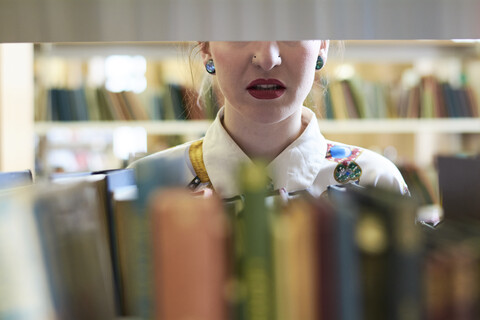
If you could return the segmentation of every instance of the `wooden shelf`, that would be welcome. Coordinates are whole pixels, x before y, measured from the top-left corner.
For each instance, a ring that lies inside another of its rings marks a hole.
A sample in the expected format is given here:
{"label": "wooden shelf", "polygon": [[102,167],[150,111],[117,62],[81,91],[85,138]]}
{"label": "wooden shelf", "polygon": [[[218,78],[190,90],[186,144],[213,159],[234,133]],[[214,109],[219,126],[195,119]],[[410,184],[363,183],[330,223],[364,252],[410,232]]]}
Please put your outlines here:
{"label": "wooden shelf", "polygon": [[431,39],[476,38],[480,36],[478,25],[478,2],[470,0],[442,1],[422,0],[415,1],[371,0],[363,2],[347,0],[339,2],[335,0],[317,1],[304,0],[296,1],[247,1],[225,0],[184,1],[170,0],[157,1],[147,0],[102,1],[92,0],[79,1],[73,0],[54,1],[48,0],[29,0],[19,1],[0,1],[0,42],[51,42],[144,41],[196,40],[200,39],[219,40],[251,40],[282,39],[286,40],[309,39]]}
{"label": "wooden shelf", "polygon": [[375,133],[379,134],[400,133],[407,133],[411,134],[424,133],[450,133],[454,134],[469,133],[480,133],[480,118],[459,118],[457,119],[370,119],[348,120],[319,120],[320,130],[324,133]]}
{"label": "wooden shelf", "polygon": [[[363,134],[372,133],[383,134],[400,133],[407,134],[430,133],[448,133],[452,134],[473,133],[480,133],[480,118],[460,118],[456,119],[366,119],[344,120],[319,120],[319,125],[322,132],[326,134],[331,133],[354,133]],[[156,135],[181,134],[196,134],[201,135],[205,133],[211,122],[210,120],[192,120],[178,121],[171,120],[167,121],[90,121],[68,122],[35,122],[35,132],[39,135],[44,135],[50,130],[54,128],[87,129],[97,128],[100,129],[113,129],[126,126],[135,127],[144,127],[149,134]]]}
{"label": "wooden shelf", "polygon": [[157,135],[181,134],[188,135],[204,134],[211,122],[210,120],[191,120],[179,121],[170,120],[166,121],[89,121],[67,122],[35,122],[35,132],[39,135],[45,135],[50,130],[54,128],[68,128],[77,130],[102,129],[108,129],[112,130],[121,127],[141,127],[145,128],[148,134]]}

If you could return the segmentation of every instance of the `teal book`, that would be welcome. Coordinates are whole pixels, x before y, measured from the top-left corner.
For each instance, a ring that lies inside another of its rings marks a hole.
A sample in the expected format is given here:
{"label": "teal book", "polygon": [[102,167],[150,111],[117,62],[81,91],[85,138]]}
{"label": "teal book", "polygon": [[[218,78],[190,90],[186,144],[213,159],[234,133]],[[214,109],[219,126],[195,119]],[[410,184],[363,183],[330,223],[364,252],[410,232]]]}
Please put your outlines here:
{"label": "teal book", "polygon": [[73,89],[68,91],[69,93],[72,117],[71,120],[74,121],[88,121],[89,119],[87,101],[84,88],[79,88],[77,89]]}
{"label": "teal book", "polygon": [[152,319],[155,313],[153,301],[153,270],[152,249],[151,218],[148,210],[150,198],[152,194],[162,189],[177,187],[186,187],[182,184],[184,180],[183,165],[183,155],[181,159],[158,159],[141,161],[133,168],[135,173],[135,179],[138,189],[138,197],[134,204],[135,214],[132,220],[132,224],[131,229],[134,230],[130,237],[135,249],[132,258],[134,262],[133,272],[134,276],[133,300],[133,311],[134,315],[147,319]]}

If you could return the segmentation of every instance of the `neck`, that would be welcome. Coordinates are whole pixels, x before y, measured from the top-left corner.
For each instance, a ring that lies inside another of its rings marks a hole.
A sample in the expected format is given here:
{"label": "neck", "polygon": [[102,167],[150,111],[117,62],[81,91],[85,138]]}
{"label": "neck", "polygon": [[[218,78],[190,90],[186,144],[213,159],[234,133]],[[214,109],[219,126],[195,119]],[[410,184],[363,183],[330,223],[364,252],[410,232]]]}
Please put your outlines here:
{"label": "neck", "polygon": [[279,122],[270,124],[259,123],[253,122],[243,117],[234,111],[230,112],[230,109],[225,108],[223,123],[224,127],[232,138],[245,153],[249,158],[260,158],[270,162],[274,159],[289,145],[300,136],[308,123],[307,119],[302,120],[302,110],[301,108],[289,117]]}

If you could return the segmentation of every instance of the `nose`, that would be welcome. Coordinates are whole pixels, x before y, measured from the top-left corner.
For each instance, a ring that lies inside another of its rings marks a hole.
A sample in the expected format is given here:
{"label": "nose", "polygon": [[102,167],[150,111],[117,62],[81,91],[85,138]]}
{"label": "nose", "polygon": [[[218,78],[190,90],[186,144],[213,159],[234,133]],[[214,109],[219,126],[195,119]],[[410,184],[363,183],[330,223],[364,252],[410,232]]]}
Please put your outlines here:
{"label": "nose", "polygon": [[257,42],[252,59],[252,63],[256,66],[266,71],[269,71],[275,67],[281,64],[280,48],[277,42]]}

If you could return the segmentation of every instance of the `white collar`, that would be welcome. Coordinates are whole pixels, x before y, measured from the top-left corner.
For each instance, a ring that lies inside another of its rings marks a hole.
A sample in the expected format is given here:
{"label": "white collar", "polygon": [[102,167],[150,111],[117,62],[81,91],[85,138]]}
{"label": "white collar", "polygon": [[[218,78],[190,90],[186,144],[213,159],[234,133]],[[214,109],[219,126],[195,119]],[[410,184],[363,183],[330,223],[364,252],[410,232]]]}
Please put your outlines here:
{"label": "white collar", "polygon": [[[272,175],[273,183],[275,189],[284,187],[289,192],[305,189],[312,185],[319,171],[327,149],[326,141],[319,131],[317,119],[312,111],[304,107],[302,116],[311,119],[302,134],[284,150],[269,164],[268,168]],[[207,131],[203,143],[203,156],[206,170],[215,189],[224,198],[232,197],[240,193],[236,183],[238,175],[237,171],[240,164],[252,161],[241,149],[230,136],[222,125],[223,107],[218,113],[216,118]]]}

